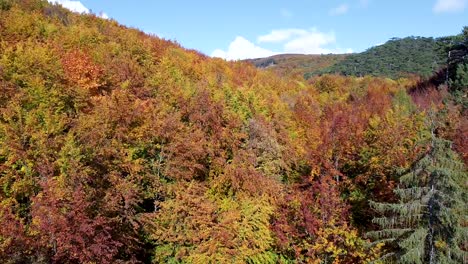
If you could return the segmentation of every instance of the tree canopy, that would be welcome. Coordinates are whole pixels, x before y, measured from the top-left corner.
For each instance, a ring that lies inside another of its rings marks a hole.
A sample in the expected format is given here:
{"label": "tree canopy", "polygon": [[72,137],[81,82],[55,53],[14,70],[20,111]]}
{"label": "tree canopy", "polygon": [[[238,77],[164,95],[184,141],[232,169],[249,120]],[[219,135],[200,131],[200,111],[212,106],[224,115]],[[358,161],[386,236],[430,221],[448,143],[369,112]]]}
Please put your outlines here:
{"label": "tree canopy", "polygon": [[[372,220],[376,215],[368,201],[397,201],[399,180],[396,173],[400,168],[410,168],[428,149],[420,143],[428,139],[427,124],[429,109],[435,108],[441,117],[438,136],[453,142],[453,147],[466,160],[466,114],[445,88],[428,85],[414,90],[422,83],[417,79],[359,78],[326,74],[305,80],[300,76],[284,76],[257,69],[248,62],[229,62],[183,48],[177,43],[155,37],[92,14],[80,15],[40,0],[0,0],[0,263],[367,263],[380,258],[388,249],[380,244],[371,244],[365,233],[376,228]],[[442,165],[461,164],[449,151],[442,150]],[[439,190],[452,189],[444,183]]]}

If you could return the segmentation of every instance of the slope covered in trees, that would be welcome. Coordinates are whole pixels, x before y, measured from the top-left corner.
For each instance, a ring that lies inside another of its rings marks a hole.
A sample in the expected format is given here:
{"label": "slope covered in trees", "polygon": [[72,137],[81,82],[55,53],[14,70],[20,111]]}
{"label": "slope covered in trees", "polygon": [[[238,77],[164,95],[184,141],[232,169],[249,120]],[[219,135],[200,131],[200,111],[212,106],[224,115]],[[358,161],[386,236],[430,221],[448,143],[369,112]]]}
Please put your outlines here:
{"label": "slope covered in trees", "polygon": [[436,38],[414,37],[401,38],[403,39],[395,38],[390,40],[384,44],[370,48],[364,52],[350,55],[344,60],[332,66],[324,71],[326,73],[335,73],[353,76],[363,76],[368,75],[395,78],[404,77],[410,75],[418,75],[424,77],[430,76],[446,65],[447,57],[447,48],[451,45],[453,37]]}
{"label": "slope covered in trees", "polygon": [[443,116],[436,134],[453,141],[454,149],[463,150],[466,116],[445,90],[433,87],[411,91],[417,81],[406,79],[357,78],[329,75],[309,79],[280,77],[270,72],[260,71],[247,62],[228,62],[182,48],[176,43],[156,38],[93,15],[77,15],[41,0],[0,0],[0,263],[365,263],[378,259],[389,251],[388,246],[370,243],[365,232],[375,229],[372,218],[378,215],[367,201],[397,201],[393,191],[398,181],[396,170],[408,167],[427,151],[430,134],[426,110],[435,108]]}
{"label": "slope covered in trees", "polygon": [[448,48],[453,44],[458,42],[459,35],[450,37],[434,38],[416,37],[394,38],[381,45],[373,47],[361,53],[344,54],[312,55],[278,55],[260,59],[250,60],[257,68],[267,68],[280,75],[288,75],[292,73],[298,75],[302,75],[307,79],[317,75],[328,74],[336,74],[359,77],[366,76],[386,77],[394,79],[403,77],[416,76],[427,78],[431,76],[443,68],[447,66],[447,56]]}
{"label": "slope covered in trees", "polygon": [[456,155],[451,149],[451,142],[436,137],[433,130],[429,150],[423,157],[412,165],[409,171],[402,175],[400,179],[403,188],[398,187],[394,191],[400,201],[394,204],[384,203],[371,203],[375,209],[387,216],[376,218],[373,221],[380,226],[382,230],[370,232],[370,234],[387,242],[391,242],[397,250],[384,255],[385,259],[394,259],[401,263],[463,263],[466,259],[466,254],[463,250],[467,235],[466,230],[463,226],[463,212],[459,209],[466,206],[466,197],[463,193],[463,186],[466,176],[462,163],[457,159]]}
{"label": "slope covered in trees", "polygon": [[278,55],[272,56],[271,57],[248,60],[254,64],[258,68],[271,70],[277,74],[284,76],[290,76],[295,77],[300,76],[304,76],[304,74],[314,72],[318,72],[335,64],[345,59],[348,54],[339,54],[317,55],[291,54],[282,54]]}

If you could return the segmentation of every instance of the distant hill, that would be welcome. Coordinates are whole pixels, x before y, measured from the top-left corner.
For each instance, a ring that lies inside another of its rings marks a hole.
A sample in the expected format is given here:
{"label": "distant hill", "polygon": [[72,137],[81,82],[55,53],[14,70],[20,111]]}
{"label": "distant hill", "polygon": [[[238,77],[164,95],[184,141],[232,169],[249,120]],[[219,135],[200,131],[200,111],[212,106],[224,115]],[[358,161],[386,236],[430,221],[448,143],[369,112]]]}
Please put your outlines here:
{"label": "distant hill", "polygon": [[308,77],[320,73],[335,73],[350,76],[362,76],[366,75],[396,78],[412,75],[419,75],[423,77],[429,77],[446,64],[446,48],[451,44],[453,37],[434,38],[416,37],[407,37],[402,39],[394,38],[382,45],[373,47],[361,53],[351,55],[321,72],[310,72],[305,75]]}
{"label": "distant hill", "polygon": [[289,76],[294,75],[303,75],[307,73],[320,71],[326,69],[331,66],[339,62],[344,60],[349,54],[338,54],[316,55],[294,54],[281,54],[279,55],[271,56],[271,57],[248,60],[252,63],[258,68],[269,69],[273,71],[282,76],[287,75]]}
{"label": "distant hill", "polygon": [[315,75],[328,74],[339,74],[349,76],[363,76],[368,75],[373,76],[395,78],[403,77],[411,75],[418,75],[424,77],[429,77],[442,68],[446,64],[447,49],[456,37],[451,35],[450,37],[435,38],[417,37],[393,38],[384,44],[373,47],[361,53],[346,54],[311,55],[289,54],[277,55],[270,57],[250,60],[257,68],[269,68],[281,75],[302,74],[307,79]]}

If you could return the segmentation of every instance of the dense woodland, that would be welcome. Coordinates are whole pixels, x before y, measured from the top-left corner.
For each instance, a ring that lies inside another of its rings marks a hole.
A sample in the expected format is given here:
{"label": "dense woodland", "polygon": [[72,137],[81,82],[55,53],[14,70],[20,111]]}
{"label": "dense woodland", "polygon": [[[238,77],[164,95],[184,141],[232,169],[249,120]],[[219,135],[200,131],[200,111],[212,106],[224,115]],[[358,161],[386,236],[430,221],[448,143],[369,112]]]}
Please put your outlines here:
{"label": "dense woodland", "polygon": [[282,76],[286,76],[294,78],[303,77],[309,78],[312,76],[317,75],[334,65],[344,60],[350,54],[335,54],[317,55],[295,54],[281,54],[268,57],[253,59],[246,61],[253,63],[257,68],[270,70],[276,74]]}
{"label": "dense woodland", "polygon": [[0,263],[370,263],[398,262],[405,263],[467,263],[467,197],[468,125],[466,105],[468,80],[467,53],[468,31],[452,50],[458,50],[448,69],[431,78],[390,78],[329,75],[316,76],[306,80],[300,76],[289,77],[257,69],[248,62],[231,62],[211,58],[173,42],[157,38],[93,15],[77,15],[41,0],[0,0]]}
{"label": "dense woodland", "polygon": [[350,55],[344,60],[326,69],[321,73],[335,73],[350,76],[363,76],[367,75],[393,78],[406,77],[409,75],[418,75],[426,78],[431,76],[446,65],[448,49],[457,41],[457,36],[452,37],[434,38],[417,37],[393,38],[384,44],[373,47],[361,53]]}
{"label": "dense woodland", "polygon": [[277,74],[295,77],[302,74],[304,78],[308,79],[314,76],[326,74],[338,74],[348,76],[363,77],[363,76],[386,77],[394,79],[405,77],[413,77],[417,76],[428,78],[435,74],[443,68],[447,66],[448,53],[453,46],[462,41],[464,35],[436,38],[415,37],[399,38],[393,38],[384,44],[373,47],[361,53],[316,55],[288,54],[277,55],[265,58],[250,60],[253,64],[259,68],[268,68]]}

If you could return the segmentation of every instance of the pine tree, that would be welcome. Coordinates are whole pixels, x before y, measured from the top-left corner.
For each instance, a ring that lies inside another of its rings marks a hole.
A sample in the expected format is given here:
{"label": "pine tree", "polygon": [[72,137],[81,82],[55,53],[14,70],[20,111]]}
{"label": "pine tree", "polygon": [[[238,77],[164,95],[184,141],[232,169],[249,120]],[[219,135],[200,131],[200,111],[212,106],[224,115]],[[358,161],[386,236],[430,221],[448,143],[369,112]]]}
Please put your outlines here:
{"label": "pine tree", "polygon": [[419,159],[406,171],[400,177],[401,186],[394,190],[396,196],[400,200],[396,203],[383,203],[371,202],[371,206],[383,216],[372,221],[379,226],[381,230],[368,233],[369,237],[376,239],[376,243],[383,242],[388,244],[389,252],[381,258],[389,262],[406,263],[468,263],[466,250],[467,238],[467,231],[463,224],[466,220],[467,211],[466,202],[466,187],[467,175],[463,164],[457,157],[456,153],[451,150],[451,142],[437,137],[432,131],[431,143],[426,154]]}

